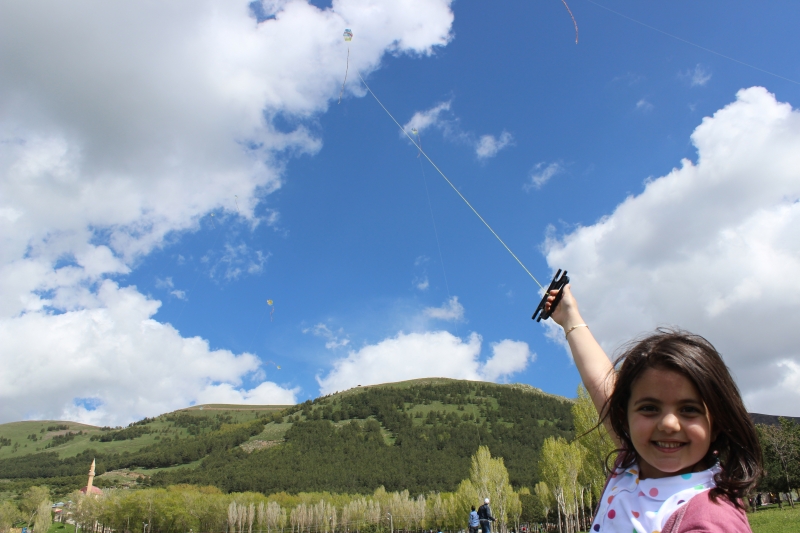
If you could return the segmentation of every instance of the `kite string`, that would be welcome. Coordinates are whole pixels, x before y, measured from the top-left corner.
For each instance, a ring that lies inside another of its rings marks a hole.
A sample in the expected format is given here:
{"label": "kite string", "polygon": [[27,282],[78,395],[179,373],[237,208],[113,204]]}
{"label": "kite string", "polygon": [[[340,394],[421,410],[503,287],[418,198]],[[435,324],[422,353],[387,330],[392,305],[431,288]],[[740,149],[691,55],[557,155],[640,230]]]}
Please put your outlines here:
{"label": "kite string", "polygon": [[346,68],[346,72],[343,83],[341,89],[338,104],[340,104],[345,86],[349,69],[349,44],[348,46],[347,59]]}
{"label": "kite string", "polygon": [[645,27],[677,40],[702,50],[753,69],[770,75],[792,83],[800,85],[800,82],[780,75],[744,62],[702,46],[652,26],[600,4],[592,0],[585,0],[588,2],[617,15]]}
{"label": "kite string", "polygon": [[[213,222],[213,212],[211,218],[213,228],[217,234],[212,244],[211,249],[214,250],[221,236],[222,232],[217,232],[216,227]],[[187,294],[192,293],[196,286],[199,280],[202,275],[202,271],[198,271],[197,275]],[[188,300],[188,295],[184,300],[184,301],[176,320],[180,319],[186,307]]]}
{"label": "kite string", "polygon": [[366,88],[376,101],[403,133],[419,150],[456,193],[489,230],[518,263],[540,288],[544,289],[540,282],[536,279],[528,269],[484,219],[447,177],[427,154],[404,129],[391,113],[378,98],[365,81],[358,71],[359,77]]}
{"label": "kite string", "polygon": [[[431,217],[439,255],[440,259],[440,263],[443,273],[444,280],[446,285],[447,293],[449,299],[451,296],[449,289],[449,285],[446,274],[440,242],[438,237],[438,233],[428,187],[427,182],[426,175],[424,171],[424,165],[418,153],[417,157],[419,162],[425,188],[430,213]],[[417,135],[421,147],[421,139],[418,132]]]}

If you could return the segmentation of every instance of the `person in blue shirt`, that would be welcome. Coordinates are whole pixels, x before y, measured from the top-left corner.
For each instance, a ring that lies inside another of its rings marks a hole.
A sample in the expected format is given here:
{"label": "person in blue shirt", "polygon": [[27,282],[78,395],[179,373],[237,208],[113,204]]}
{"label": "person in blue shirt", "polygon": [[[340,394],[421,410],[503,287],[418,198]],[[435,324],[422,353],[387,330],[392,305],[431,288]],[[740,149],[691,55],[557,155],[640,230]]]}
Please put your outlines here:
{"label": "person in blue shirt", "polygon": [[468,524],[469,528],[469,533],[477,533],[480,523],[478,515],[476,511],[475,506],[471,506],[471,511],[469,515],[469,520]]}
{"label": "person in blue shirt", "polygon": [[495,522],[495,518],[492,516],[491,511],[489,504],[489,498],[485,498],[483,505],[479,507],[478,512],[477,512],[482,530],[482,533],[491,533],[491,522]]}

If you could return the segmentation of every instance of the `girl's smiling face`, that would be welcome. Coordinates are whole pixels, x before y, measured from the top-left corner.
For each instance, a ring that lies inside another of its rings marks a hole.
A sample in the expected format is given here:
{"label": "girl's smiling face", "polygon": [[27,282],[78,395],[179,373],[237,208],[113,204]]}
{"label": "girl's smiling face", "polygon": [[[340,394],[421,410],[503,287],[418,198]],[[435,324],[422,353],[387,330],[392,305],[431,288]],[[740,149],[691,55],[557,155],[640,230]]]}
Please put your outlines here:
{"label": "girl's smiling face", "polygon": [[677,475],[702,470],[706,466],[698,464],[706,455],[714,438],[712,434],[712,423],[706,407],[694,384],[682,374],[671,370],[656,368],[649,368],[643,372],[633,384],[628,405],[627,416],[630,437],[639,458],[640,478],[657,478]]}

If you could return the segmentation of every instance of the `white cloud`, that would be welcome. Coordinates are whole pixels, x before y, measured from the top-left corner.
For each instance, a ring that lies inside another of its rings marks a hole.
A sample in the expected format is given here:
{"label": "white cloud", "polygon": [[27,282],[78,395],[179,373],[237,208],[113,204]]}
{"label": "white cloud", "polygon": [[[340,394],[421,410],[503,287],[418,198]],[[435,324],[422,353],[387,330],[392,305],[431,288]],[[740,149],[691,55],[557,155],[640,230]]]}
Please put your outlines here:
{"label": "white cloud", "polygon": [[[434,127],[441,128],[445,127],[446,121],[445,117],[451,106],[451,101],[442,102],[427,110],[415,112],[411,119],[403,126],[403,130],[411,134],[412,130],[416,130],[421,133],[426,129],[430,127]],[[404,133],[400,133],[401,137],[405,137]]]}
{"label": "white cloud", "polygon": [[499,138],[487,134],[480,137],[475,146],[476,154],[480,160],[495,156],[499,151],[512,143],[513,139],[512,135],[504,130]]}
{"label": "white cloud", "polygon": [[450,321],[461,321],[464,317],[464,309],[462,304],[458,300],[458,296],[453,296],[440,307],[429,307],[424,309],[423,314],[425,317],[439,320]]}
{"label": "white cloud", "polygon": [[312,327],[304,329],[303,333],[310,334],[323,339],[326,341],[325,347],[330,350],[344,347],[350,344],[350,341],[342,328],[340,328],[336,331],[331,330],[325,323],[319,323]]}
{"label": "white cloud", "polygon": [[[180,357],[201,339],[183,339],[169,326],[153,321],[143,309],[156,304],[130,288],[115,291],[142,300],[139,313],[118,313],[104,336],[87,334],[93,319],[116,313],[100,289],[109,275],[128,274],[143,256],[164,245],[167,235],[198,229],[203,216],[215,212],[215,225],[232,224],[235,220],[275,225],[280,218],[276,210],[257,221],[253,212],[260,199],[281,186],[286,158],[319,150],[322,142],[304,126],[338,97],[346,45],[341,38],[342,26],[354,29],[359,53],[351,57],[350,69],[369,75],[386,53],[424,55],[451,40],[451,0],[335,0],[330,9],[320,9],[300,0],[263,2],[264,9],[275,17],[259,24],[248,13],[248,1],[179,0],[168,3],[55,3],[42,10],[30,3],[0,3],[0,109],[0,327],[3,337],[0,360],[6,376],[17,376],[31,359],[47,370],[63,365],[59,354],[73,352],[38,348],[81,345],[80,356],[86,367],[111,369],[124,375],[139,349],[119,350],[128,343],[145,346],[166,334],[175,336],[159,350],[161,358],[185,363],[165,370],[179,374],[190,364]],[[246,364],[212,366],[197,380],[163,374],[179,382],[179,390],[169,399],[150,399],[152,382],[135,374],[121,389],[128,397],[116,400],[113,387],[97,388],[91,374],[81,374],[68,384],[71,392],[98,388],[81,403],[100,407],[86,412],[56,387],[38,387],[36,400],[16,386],[4,391],[4,421],[20,416],[20,402],[30,401],[29,416],[79,416],[121,422],[129,416],[152,415],[204,391],[233,390],[257,361],[251,356],[212,352]],[[229,278],[262,270],[266,255],[230,247],[222,263],[209,261]],[[278,115],[289,116],[298,126],[288,132],[272,123]],[[37,343],[28,343],[32,323],[39,329]],[[358,82],[348,83],[347,94],[362,94]],[[267,385],[256,393],[241,390],[242,397],[262,397]],[[81,327],[58,329],[72,319]],[[131,334],[146,323],[133,342]]]}
{"label": "white cloud", "polygon": [[199,337],[185,338],[170,325],[152,320],[161,302],[146,298],[132,287],[120,288],[112,281],[103,281],[96,294],[96,307],[56,314],[29,312],[17,317],[0,320],[0,345],[3,351],[4,369],[0,377],[0,416],[1,420],[40,419],[68,419],[97,424],[124,424],[136,419],[200,403],[236,398],[238,403],[295,403],[296,389],[285,389],[273,383],[265,382],[251,389],[243,387],[244,378],[260,369],[260,360],[250,353],[236,355],[227,350],[211,350],[207,342]]}
{"label": "white cloud", "polygon": [[718,348],[735,375],[750,411],[800,416],[800,332],[795,323],[800,313],[800,212],[800,113],[759,87],[738,91],[736,101],[703,120],[691,136],[699,154],[696,165],[687,160],[667,175],[648,182],[640,195],[628,197],[609,215],[593,225],[580,228],[558,240],[549,239],[546,257],[551,268],[568,267],[583,314],[607,351],[655,326],[675,324],[705,336]]}
{"label": "white cloud", "polygon": [[531,353],[526,342],[507,340],[492,344],[493,356],[484,365],[481,372],[485,379],[489,381],[495,381],[508,378],[512,374],[522,371],[527,367],[528,362],[533,362],[535,359],[535,354]]}
{"label": "white cloud", "polygon": [[636,109],[643,112],[648,112],[652,110],[654,106],[649,102],[646,99],[642,98],[636,104]]}
{"label": "white cloud", "polygon": [[205,388],[199,393],[197,403],[204,404],[240,404],[263,405],[290,405],[296,403],[296,394],[300,392],[300,388],[286,389],[272,382],[264,382],[249,390],[238,389],[227,383]]}
{"label": "white cloud", "polygon": [[429,280],[426,274],[421,277],[415,277],[413,283],[416,288],[421,291],[426,291],[429,287]]}
{"label": "white cloud", "polygon": [[694,69],[691,69],[685,72],[680,72],[680,77],[689,80],[690,86],[705,86],[712,76],[711,73],[704,68],[699,64],[697,64]]}
{"label": "white cloud", "polygon": [[419,333],[399,333],[394,337],[349,353],[347,357],[335,361],[332,370],[324,377],[317,377],[321,395],[358,386],[428,377],[445,377],[472,380],[494,380],[522,370],[535,358],[524,342],[505,340],[493,345],[493,356],[484,364],[479,361],[482,339],[474,332],[466,339],[458,338],[445,330]]}
{"label": "white cloud", "polygon": [[544,162],[540,162],[532,169],[530,177],[530,182],[523,186],[524,190],[528,191],[532,189],[539,189],[551,179],[551,178],[564,170],[561,164],[557,162],[546,164]]}
{"label": "white cloud", "polygon": [[161,278],[157,277],[154,285],[158,288],[174,288],[174,284],[172,278],[172,277]]}
{"label": "white cloud", "polygon": [[238,279],[243,273],[254,274],[262,272],[268,259],[271,254],[263,252],[259,250],[252,251],[246,244],[242,243],[235,245],[226,242],[218,258],[214,257],[216,254],[211,251],[202,259],[207,262],[214,262],[210,269],[211,278],[220,275],[227,281]]}
{"label": "white cloud", "polygon": [[413,131],[417,131],[421,135],[424,130],[431,128],[439,129],[445,138],[461,143],[472,145],[478,158],[482,160],[493,157],[501,150],[513,144],[513,137],[508,131],[503,131],[499,137],[489,134],[482,135],[476,140],[474,133],[462,131],[459,127],[458,120],[451,112],[452,100],[439,103],[427,110],[415,112],[411,119],[402,127],[405,133],[399,132],[400,138],[407,138],[406,133],[414,138]]}

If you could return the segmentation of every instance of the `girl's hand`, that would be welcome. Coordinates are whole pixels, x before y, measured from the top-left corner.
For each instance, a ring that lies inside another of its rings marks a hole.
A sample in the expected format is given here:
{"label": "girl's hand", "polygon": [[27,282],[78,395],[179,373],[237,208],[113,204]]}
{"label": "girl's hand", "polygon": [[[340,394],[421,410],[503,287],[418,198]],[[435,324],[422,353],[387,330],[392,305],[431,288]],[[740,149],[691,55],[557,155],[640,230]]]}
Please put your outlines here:
{"label": "girl's hand", "polygon": [[[577,303],[574,297],[571,293],[570,285],[568,283],[563,289],[562,297],[559,303],[551,315],[552,319],[566,330],[573,325],[582,323],[582,319],[579,312]],[[545,306],[545,310],[549,312],[554,300],[559,291],[553,290],[548,296]]]}

